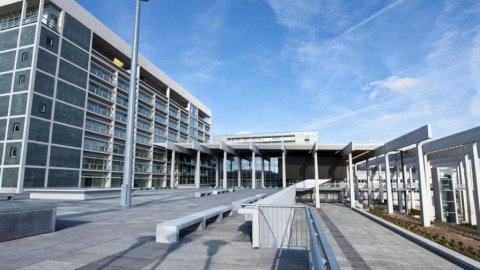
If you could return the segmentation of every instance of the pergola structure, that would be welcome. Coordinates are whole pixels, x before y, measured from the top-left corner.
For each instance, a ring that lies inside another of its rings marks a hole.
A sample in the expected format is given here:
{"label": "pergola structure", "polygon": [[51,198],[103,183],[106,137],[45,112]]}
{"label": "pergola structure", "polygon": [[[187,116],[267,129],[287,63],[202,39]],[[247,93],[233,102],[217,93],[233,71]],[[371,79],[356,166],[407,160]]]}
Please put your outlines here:
{"label": "pergola structure", "polygon": [[[478,156],[480,136],[480,127],[475,128],[434,140],[426,141],[431,138],[430,125],[425,126],[393,140],[378,148],[362,156],[354,157],[349,168],[351,177],[354,168],[365,169],[369,193],[374,190],[371,185],[370,166],[376,166],[378,173],[380,199],[384,198],[381,185],[382,177],[382,165],[385,165],[386,195],[388,212],[393,213],[392,173],[396,175],[396,186],[399,208],[407,207],[407,202],[403,203],[402,192],[411,192],[410,198],[412,207],[414,207],[412,191],[418,189],[420,196],[421,221],[423,226],[429,226],[434,218],[440,220],[444,219],[439,168],[451,168],[456,176],[449,191],[453,191],[455,212],[457,208],[457,200],[460,204],[459,209],[464,213],[464,221],[473,225],[480,223],[480,168]],[[401,174],[397,173],[399,167],[395,166],[397,172],[390,173],[391,163],[400,161]],[[412,182],[414,175],[417,175],[418,186]],[[344,150],[344,156],[350,160],[350,156],[347,157],[349,150],[348,148]],[[353,199],[355,192],[350,191],[350,195]],[[456,198],[456,192],[460,193],[460,198]],[[480,228],[476,231],[480,236]],[[410,183],[406,184],[409,178]],[[369,202],[371,198],[369,194]]]}

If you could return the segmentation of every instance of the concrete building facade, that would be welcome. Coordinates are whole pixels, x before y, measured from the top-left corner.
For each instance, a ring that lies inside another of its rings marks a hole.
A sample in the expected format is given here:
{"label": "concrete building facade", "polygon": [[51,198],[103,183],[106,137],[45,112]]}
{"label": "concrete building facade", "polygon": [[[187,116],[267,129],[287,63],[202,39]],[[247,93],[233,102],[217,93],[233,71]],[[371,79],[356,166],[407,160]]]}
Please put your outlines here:
{"label": "concrete building facade", "polygon": [[[0,12],[0,192],[20,192],[25,188],[88,187],[120,187],[122,179],[126,126],[131,46],[114,33],[75,2],[71,0],[6,0],[1,3]],[[203,104],[140,54],[139,61],[135,123],[135,166],[133,180],[133,187],[156,187],[167,186],[169,180],[167,151],[155,145],[167,141],[182,143],[194,141],[201,142],[210,142],[210,123],[211,111]],[[182,171],[180,161],[177,170]]]}

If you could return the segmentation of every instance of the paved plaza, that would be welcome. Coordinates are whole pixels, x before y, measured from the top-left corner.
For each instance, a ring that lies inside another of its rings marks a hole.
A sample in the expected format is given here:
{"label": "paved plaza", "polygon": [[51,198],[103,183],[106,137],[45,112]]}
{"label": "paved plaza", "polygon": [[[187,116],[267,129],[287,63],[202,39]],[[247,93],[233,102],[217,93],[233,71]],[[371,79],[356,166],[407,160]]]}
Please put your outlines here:
{"label": "paved plaza", "polygon": [[348,208],[340,205],[330,204],[322,204],[319,211],[321,223],[323,229],[338,261],[342,269],[451,269],[462,269],[457,266],[437,255],[414,243],[371,220]]}
{"label": "paved plaza", "polygon": [[[308,269],[308,256],[305,250],[268,250],[251,248],[251,222],[245,222],[243,215],[235,215],[210,224],[205,231],[197,231],[184,235],[178,244],[163,244],[155,242],[155,229],[157,223],[197,212],[220,205],[227,205],[234,201],[261,193],[273,194],[280,189],[247,189],[225,194],[198,198],[194,197],[194,189],[138,191],[132,199],[132,208],[124,209],[119,206],[119,198],[93,200],[76,202],[40,200],[44,203],[50,203],[58,206],[57,219],[57,232],[0,243],[0,269],[204,269]],[[319,212],[324,230],[342,269],[454,269],[459,268],[449,262],[353,211],[346,207],[330,204],[323,204]],[[22,203],[40,201],[31,199],[15,201],[14,203]]]}

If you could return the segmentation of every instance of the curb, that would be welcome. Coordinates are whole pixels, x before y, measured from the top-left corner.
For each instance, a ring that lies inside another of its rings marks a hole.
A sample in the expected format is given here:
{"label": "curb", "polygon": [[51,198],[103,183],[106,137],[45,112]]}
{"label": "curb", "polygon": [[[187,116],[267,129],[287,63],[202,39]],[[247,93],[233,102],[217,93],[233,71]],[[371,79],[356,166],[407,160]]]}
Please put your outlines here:
{"label": "curb", "polygon": [[386,221],[371,214],[370,214],[363,210],[353,208],[353,210],[366,217],[389,229],[413,242],[425,248],[459,266],[465,269],[473,269],[480,270],[480,263],[461,254],[420,236],[401,227]]}

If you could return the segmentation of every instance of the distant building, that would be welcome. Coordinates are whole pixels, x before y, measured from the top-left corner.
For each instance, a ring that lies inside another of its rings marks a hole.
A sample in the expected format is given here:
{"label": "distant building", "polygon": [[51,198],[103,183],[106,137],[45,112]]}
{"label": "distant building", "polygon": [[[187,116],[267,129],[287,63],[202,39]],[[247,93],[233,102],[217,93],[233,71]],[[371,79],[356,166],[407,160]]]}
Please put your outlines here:
{"label": "distant building", "polygon": [[247,143],[252,142],[260,144],[267,143],[306,143],[313,143],[317,141],[318,135],[318,131],[296,131],[292,132],[286,132],[264,133],[237,134],[229,135],[223,135],[215,136],[213,140],[215,144],[221,141],[228,143]]}
{"label": "distant building", "polygon": [[[92,187],[119,187],[122,182],[126,127],[131,46],[75,2],[71,0],[32,1],[20,0],[3,0],[0,4],[0,192],[20,192],[25,188]],[[170,165],[169,152],[157,144],[167,142],[210,142],[210,109],[198,100],[140,54],[139,59],[139,85],[137,89],[136,112],[134,176],[133,187],[160,187],[170,185]],[[179,179],[189,178],[190,170],[182,168],[182,164],[192,164],[189,156],[177,155],[178,162],[176,168]],[[202,165],[207,174],[214,170],[208,159]]]}

